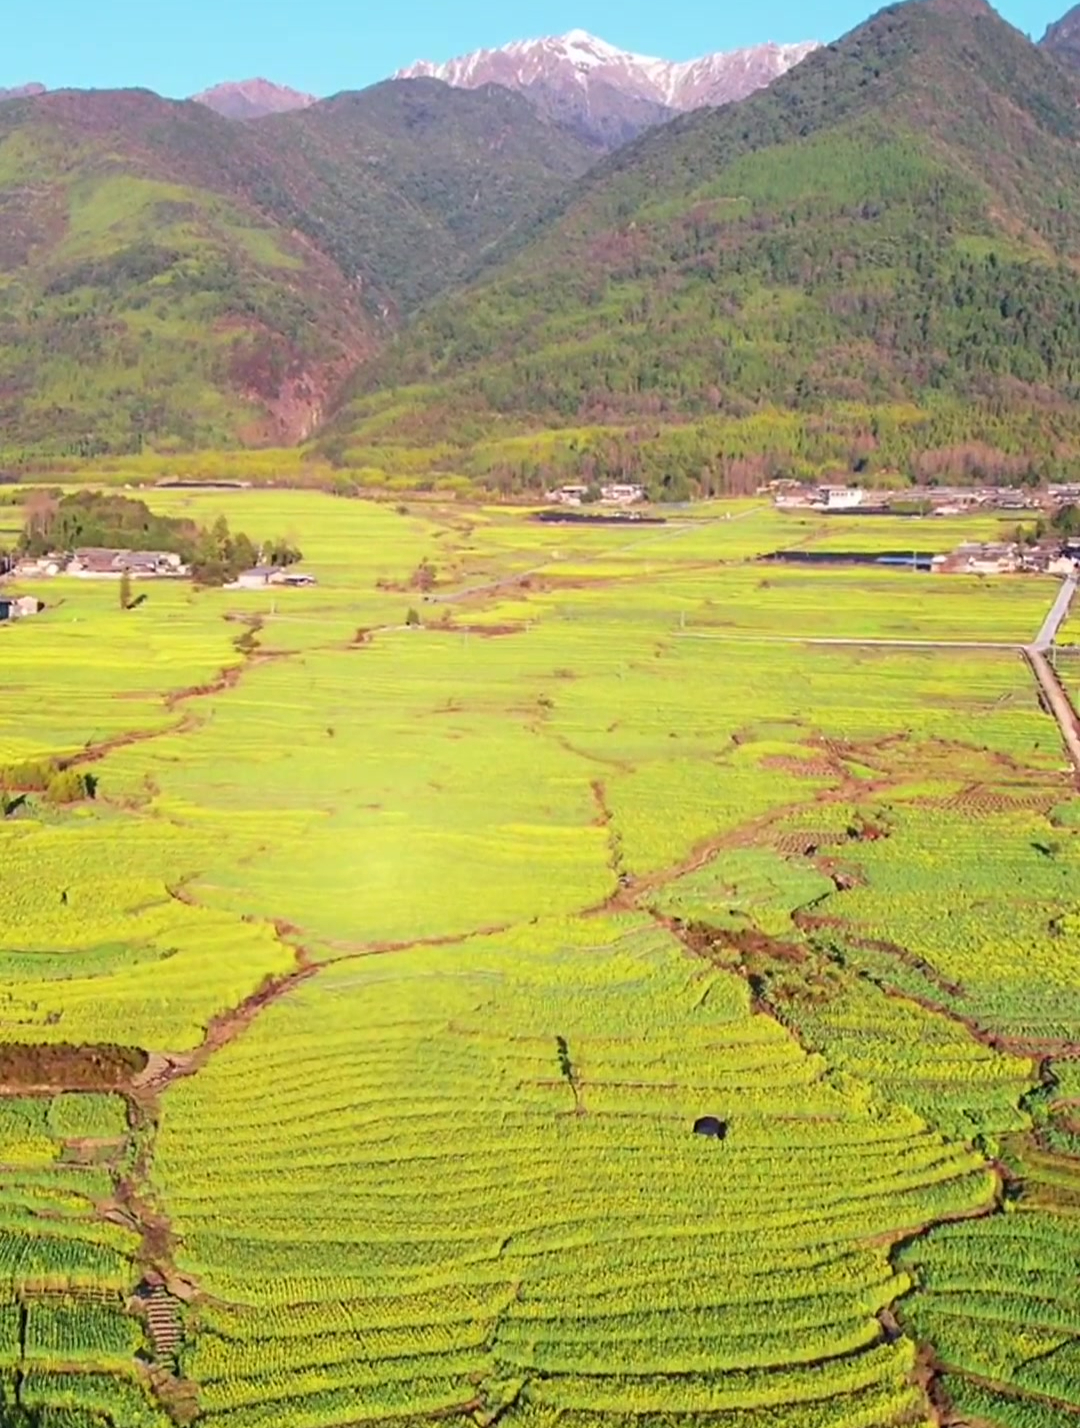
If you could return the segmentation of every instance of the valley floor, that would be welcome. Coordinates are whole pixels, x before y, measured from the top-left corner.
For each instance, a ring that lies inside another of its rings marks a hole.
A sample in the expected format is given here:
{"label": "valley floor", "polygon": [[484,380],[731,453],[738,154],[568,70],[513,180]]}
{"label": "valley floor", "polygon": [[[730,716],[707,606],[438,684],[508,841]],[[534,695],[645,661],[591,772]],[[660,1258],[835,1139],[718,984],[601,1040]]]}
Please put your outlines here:
{"label": "valley floor", "polygon": [[756,563],[779,547],[836,545],[840,526],[746,502],[700,507],[649,529],[545,528],[520,513],[449,505],[378,506],[312,493],[157,491],[160,509],[295,536],[317,588],[253,593],[149,584],[145,603],[123,612],[111,587],[59,580],[35,588],[50,609],[1,632],[0,763],[58,756],[96,773],[97,799],[62,813],[30,801],[0,822],[0,1392],[14,1421],[64,1428],[339,1428],[369,1422],[714,1424],[716,1428],[882,1428],[950,1422],[1021,1428],[1080,1423],[1080,821],[1074,774],[1022,647],[1034,642],[1059,589],[1053,580]]}

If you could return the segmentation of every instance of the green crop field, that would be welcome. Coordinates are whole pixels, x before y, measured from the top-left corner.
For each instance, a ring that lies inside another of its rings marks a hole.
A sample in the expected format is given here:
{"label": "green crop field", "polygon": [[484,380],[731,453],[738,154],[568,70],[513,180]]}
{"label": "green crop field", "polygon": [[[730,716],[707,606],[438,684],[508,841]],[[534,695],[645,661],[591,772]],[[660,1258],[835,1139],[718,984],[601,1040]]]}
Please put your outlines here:
{"label": "green crop field", "polygon": [[[396,507],[300,490],[167,491],[148,497],[161,512],[287,534],[317,586],[244,592],[148,582],[127,611],[108,582],[40,581],[45,613],[1,629],[0,766],[53,757],[94,775],[95,798],[60,808],[7,780],[0,844],[0,1422],[54,1428],[342,1428],[363,1423],[751,1428],[1056,1428],[1080,1421],[1080,823],[1073,772],[1021,648],[1034,638],[1058,589],[1050,577],[972,577],[761,560],[777,550],[940,548],[996,534],[991,518],[882,522],[788,515],[749,501],[677,510],[664,526],[542,526],[524,511],[419,499]],[[703,1116],[721,1123],[723,1137],[693,1134]]]}

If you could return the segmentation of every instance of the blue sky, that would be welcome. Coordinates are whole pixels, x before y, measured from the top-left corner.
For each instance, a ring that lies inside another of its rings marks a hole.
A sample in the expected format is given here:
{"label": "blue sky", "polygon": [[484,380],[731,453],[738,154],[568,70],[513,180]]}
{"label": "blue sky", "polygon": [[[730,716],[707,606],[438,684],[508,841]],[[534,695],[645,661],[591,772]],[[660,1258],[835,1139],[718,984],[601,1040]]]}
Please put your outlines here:
{"label": "blue sky", "polygon": [[[832,39],[860,22],[877,5],[874,0],[823,0],[811,6],[796,0],[757,0],[752,5],[706,0],[454,0],[182,0],[6,0],[0,87],[35,80],[50,86],[111,87],[142,85],[172,96],[185,96],[220,80],[261,75],[321,95],[374,82],[417,58],[443,59],[478,47],[499,45],[507,40],[585,28],[624,48],[680,59],[767,40]],[[1070,0],[1002,0],[1000,10],[1012,23],[1036,37],[1067,8]]]}

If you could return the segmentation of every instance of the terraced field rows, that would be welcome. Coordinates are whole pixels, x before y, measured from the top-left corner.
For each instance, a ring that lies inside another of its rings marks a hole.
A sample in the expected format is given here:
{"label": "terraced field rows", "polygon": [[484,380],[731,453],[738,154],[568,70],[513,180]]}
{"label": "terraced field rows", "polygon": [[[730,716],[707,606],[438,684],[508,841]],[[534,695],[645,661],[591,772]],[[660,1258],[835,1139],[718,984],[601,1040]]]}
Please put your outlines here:
{"label": "terraced field rows", "polygon": [[[98,801],[72,813],[2,821],[0,1042],[124,1041],[157,1054],[143,1086],[136,1156],[116,1100],[0,1101],[0,1359],[24,1406],[64,1405],[63,1428],[162,1428],[136,1357],[143,1328],[122,1301],[153,1268],[187,1296],[178,1401],[212,1428],[332,1428],[387,1419],[594,1428],[623,1419],[729,1428],[928,1428],[934,1416],[915,1353],[950,1310],[931,1282],[938,1243],[1006,1222],[997,1155],[1028,1185],[1011,1151],[1035,1123],[1048,1170],[1042,1214],[1073,1194],[1050,1137],[1068,1138],[1071,1073],[1061,1037],[1080,1023],[1074,995],[1075,841],[1058,739],[1013,655],[809,648],[768,639],[837,633],[1029,638],[1047,603],[1042,583],[776,570],[745,563],[761,552],[816,534],[770,512],[646,533],[542,530],[507,512],[405,512],[280,492],[159,497],[210,518],[223,502],[236,526],[297,530],[321,585],[290,594],[188,592],[100,625],[110,684],[85,709],[60,677],[51,749],[109,737]],[[30,705],[101,614],[97,594],[64,590],[66,604],[45,616],[6,715],[15,755]],[[1015,1359],[1012,1387],[986,1383],[958,1350],[957,1393],[990,1395],[993,1428],[1038,1405],[1033,1355]],[[137,661],[145,622],[162,650],[176,631],[170,675],[202,690],[171,702]],[[411,579],[421,558],[436,565],[439,597],[487,583],[487,592],[425,603]],[[1063,1071],[1058,1092],[1034,1091],[1044,1050]],[[724,1142],[692,1134],[702,1114],[725,1121]],[[997,1282],[986,1291],[1007,1321],[1017,1307]],[[895,1243],[937,1227],[894,1262]],[[426,628],[400,628],[415,603]],[[257,628],[246,657],[232,640]]]}
{"label": "terraced field rows", "polygon": [[[903,1397],[913,1348],[889,1341],[877,1316],[907,1285],[891,1273],[883,1238],[989,1204],[994,1183],[977,1156],[932,1134],[913,1113],[877,1106],[866,1090],[834,1088],[824,1067],[772,1021],[751,1015],[742,981],[686,961],[662,933],[634,921],[541,925],[529,932],[530,960],[500,937],[332,970],[273,1008],[193,1079],[169,1091],[155,1158],[155,1183],[171,1209],[183,1267],[223,1309],[207,1303],[185,1371],[200,1384],[209,1423],[326,1422],[358,1420],[472,1404],[488,1415],[510,1396],[536,1408],[687,1414],[783,1406],[790,1424],[812,1423],[826,1398],[892,1403]],[[723,1145],[691,1134],[696,1116],[720,1113],[731,1127]],[[566,1043],[571,1076],[560,1069],[558,1038]]]}
{"label": "terraced field rows", "polygon": [[138,1359],[148,1348],[139,1320],[128,1312],[125,1301],[133,1286],[140,1246],[138,1233],[103,1218],[103,1208],[115,1203],[116,1166],[68,1164],[62,1157],[86,1131],[109,1133],[98,1139],[100,1148],[111,1146],[118,1166],[127,1124],[117,1097],[90,1095],[0,1100],[0,1368],[17,1373],[13,1394],[0,1377],[0,1410],[15,1396],[22,1410],[49,1412],[58,1428],[96,1428],[103,1422],[139,1428],[168,1428],[171,1419],[154,1403]]}

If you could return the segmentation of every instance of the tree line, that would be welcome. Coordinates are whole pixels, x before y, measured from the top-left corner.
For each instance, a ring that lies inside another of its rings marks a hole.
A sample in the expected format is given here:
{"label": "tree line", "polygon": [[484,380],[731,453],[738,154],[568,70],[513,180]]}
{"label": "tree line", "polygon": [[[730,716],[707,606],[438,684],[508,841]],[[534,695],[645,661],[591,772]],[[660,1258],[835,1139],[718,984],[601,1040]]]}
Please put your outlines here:
{"label": "tree line", "polygon": [[145,502],[120,494],[85,490],[72,493],[42,490],[33,492],[24,506],[24,524],[17,543],[18,554],[33,557],[85,548],[100,548],[131,551],[152,550],[175,554],[189,567],[197,583],[220,586],[258,563],[285,567],[300,561],[303,552],[284,537],[257,543],[244,532],[233,532],[223,514],[209,526],[201,526],[192,520],[153,513]]}

